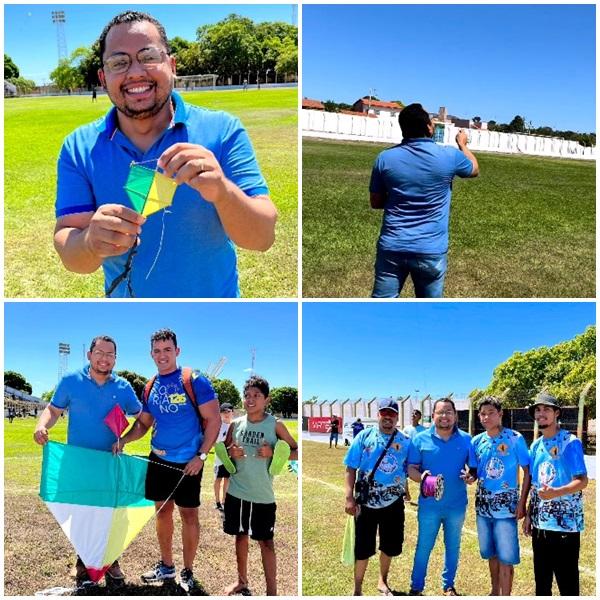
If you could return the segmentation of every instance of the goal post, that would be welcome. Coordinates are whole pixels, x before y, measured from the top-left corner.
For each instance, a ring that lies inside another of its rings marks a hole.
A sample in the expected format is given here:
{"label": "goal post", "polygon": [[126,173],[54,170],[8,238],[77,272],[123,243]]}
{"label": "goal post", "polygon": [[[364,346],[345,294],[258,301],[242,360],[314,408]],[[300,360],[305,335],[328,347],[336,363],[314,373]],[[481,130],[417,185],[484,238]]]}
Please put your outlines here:
{"label": "goal post", "polygon": [[197,74],[198,75],[175,76],[175,88],[180,90],[191,91],[202,88],[202,89],[209,88],[213,90],[216,88],[217,74]]}

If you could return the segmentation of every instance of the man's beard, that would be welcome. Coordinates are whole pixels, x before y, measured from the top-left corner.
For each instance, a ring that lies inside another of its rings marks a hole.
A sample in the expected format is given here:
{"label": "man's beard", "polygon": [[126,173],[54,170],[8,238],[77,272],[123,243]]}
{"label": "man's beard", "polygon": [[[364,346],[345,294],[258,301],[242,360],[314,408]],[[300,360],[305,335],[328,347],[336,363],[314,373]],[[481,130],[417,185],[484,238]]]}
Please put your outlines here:
{"label": "man's beard", "polygon": [[538,428],[541,429],[545,429],[549,427],[550,425],[549,423],[541,424],[538,423]]}
{"label": "man's beard", "polygon": [[[163,99],[157,97],[157,101],[151,107],[137,110],[129,107],[124,92],[120,89],[122,100],[122,102],[117,103],[115,100],[107,90],[109,97],[119,112],[132,119],[141,120],[153,117],[159,113],[170,99],[173,89],[173,84],[172,81],[168,91]],[[156,83],[154,83],[155,89],[159,89]]]}

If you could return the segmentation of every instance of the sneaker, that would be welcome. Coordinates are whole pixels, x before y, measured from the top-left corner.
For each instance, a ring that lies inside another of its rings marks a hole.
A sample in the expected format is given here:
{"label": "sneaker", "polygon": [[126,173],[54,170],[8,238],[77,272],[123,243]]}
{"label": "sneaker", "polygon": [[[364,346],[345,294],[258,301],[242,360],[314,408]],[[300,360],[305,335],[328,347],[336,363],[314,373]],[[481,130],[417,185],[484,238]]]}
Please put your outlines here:
{"label": "sneaker", "polygon": [[110,568],[105,573],[106,578],[113,580],[115,582],[121,582],[125,580],[125,576],[120,567],[118,561],[114,561]]}
{"label": "sneaker", "polygon": [[175,565],[169,566],[165,565],[161,559],[151,570],[141,575],[141,578],[144,583],[153,583],[166,580],[173,579],[176,577]]}
{"label": "sneaker", "polygon": [[411,588],[408,593],[409,596],[421,596],[423,595],[422,591],[413,589]]}
{"label": "sneaker", "polygon": [[90,586],[95,584],[91,579],[83,562],[78,556],[75,567],[75,579],[77,587],[85,587]]}
{"label": "sneaker", "polygon": [[200,587],[199,583],[194,577],[192,570],[184,567],[180,574],[180,586],[188,593],[192,592]]}
{"label": "sneaker", "polygon": [[449,588],[445,588],[443,594],[445,596],[457,596],[459,595],[456,591],[454,587],[447,587]]}

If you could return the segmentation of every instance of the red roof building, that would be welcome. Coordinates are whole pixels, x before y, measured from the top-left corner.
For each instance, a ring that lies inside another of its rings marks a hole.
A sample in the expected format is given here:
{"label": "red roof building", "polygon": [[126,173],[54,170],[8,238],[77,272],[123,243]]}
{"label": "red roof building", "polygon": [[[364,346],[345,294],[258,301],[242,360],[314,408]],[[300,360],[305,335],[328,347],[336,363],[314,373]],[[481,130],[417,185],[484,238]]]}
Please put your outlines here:
{"label": "red roof building", "polygon": [[303,98],[302,101],[302,109],[320,110],[324,111],[325,109],[324,105],[318,100],[315,100],[307,98]]}

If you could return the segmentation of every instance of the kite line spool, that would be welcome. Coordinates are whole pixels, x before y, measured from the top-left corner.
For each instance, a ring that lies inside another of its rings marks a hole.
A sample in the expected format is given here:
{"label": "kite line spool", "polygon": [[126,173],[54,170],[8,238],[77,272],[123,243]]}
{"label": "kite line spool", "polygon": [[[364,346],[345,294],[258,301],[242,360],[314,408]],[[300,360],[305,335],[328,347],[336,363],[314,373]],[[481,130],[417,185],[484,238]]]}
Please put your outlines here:
{"label": "kite line spool", "polygon": [[421,492],[424,497],[432,497],[438,501],[442,498],[444,490],[444,479],[442,474],[435,476],[428,471],[425,471],[422,476],[421,483]]}

